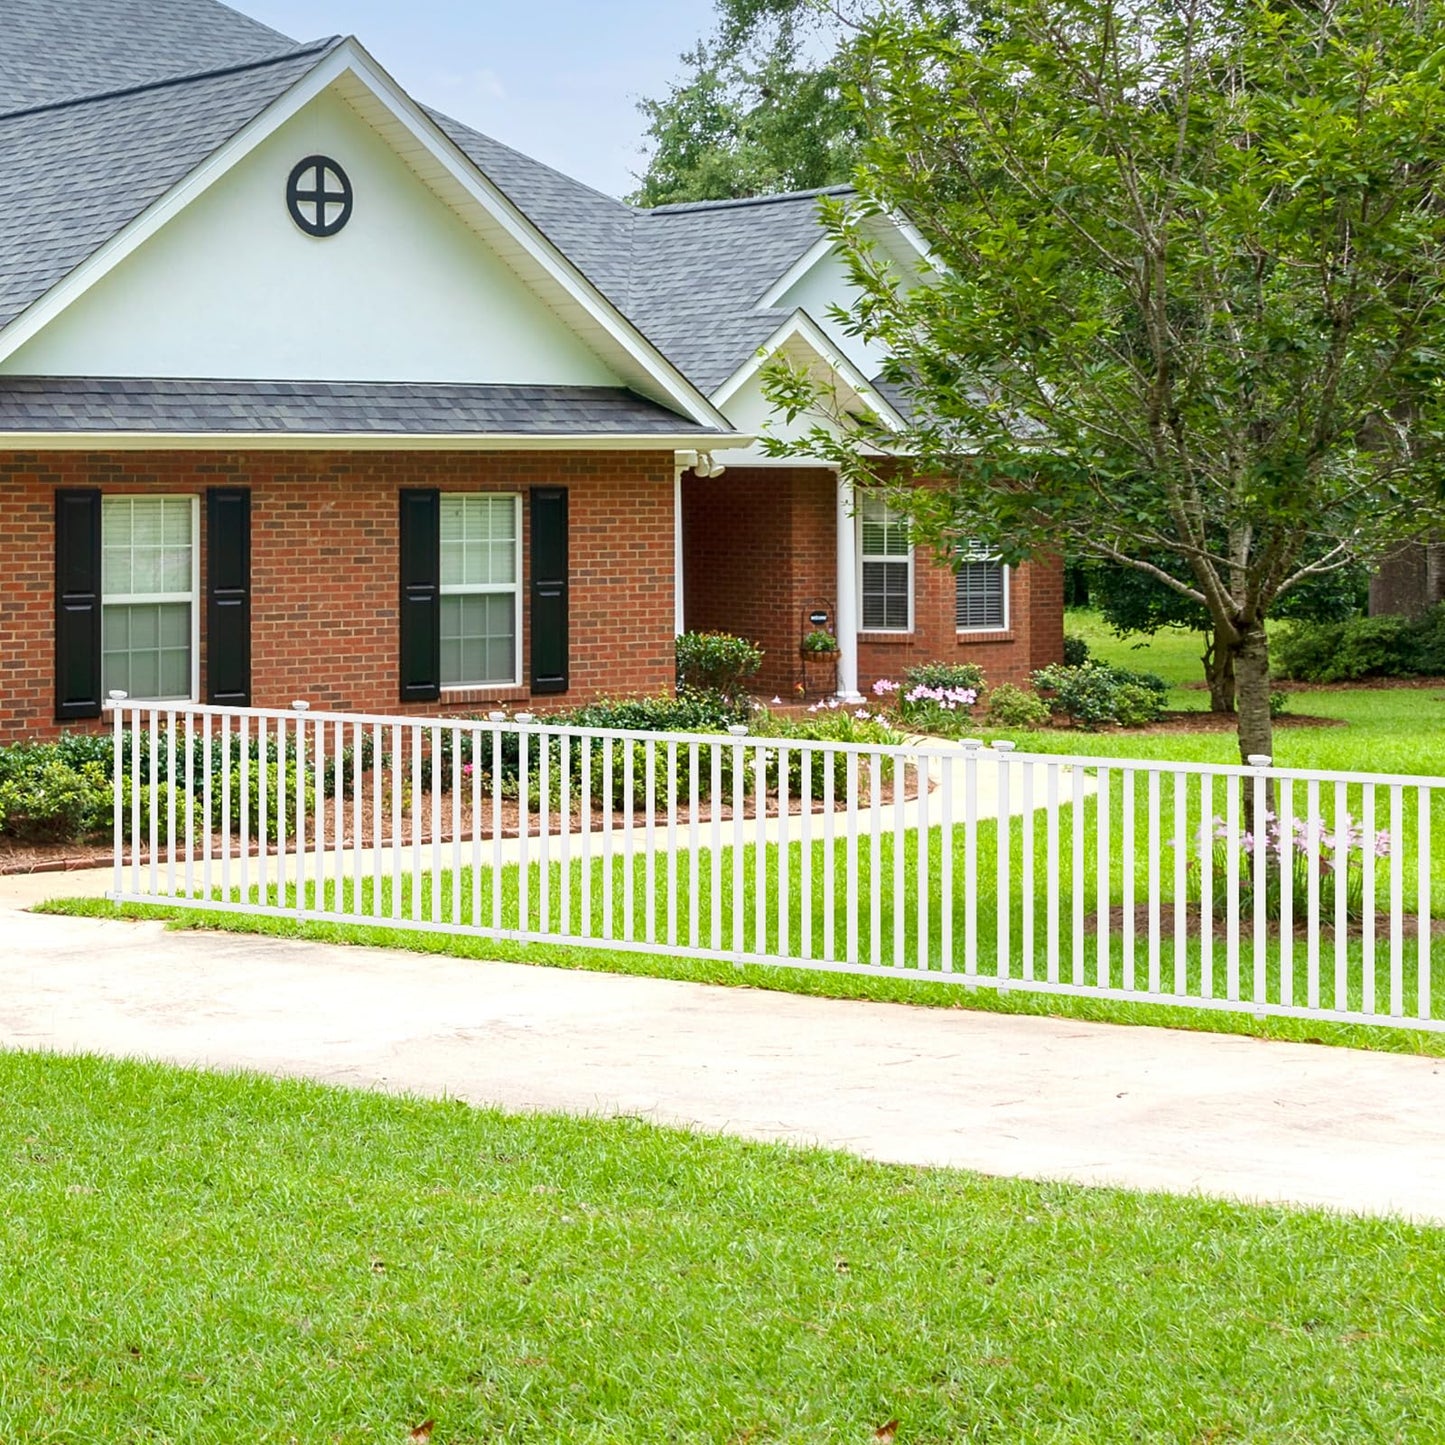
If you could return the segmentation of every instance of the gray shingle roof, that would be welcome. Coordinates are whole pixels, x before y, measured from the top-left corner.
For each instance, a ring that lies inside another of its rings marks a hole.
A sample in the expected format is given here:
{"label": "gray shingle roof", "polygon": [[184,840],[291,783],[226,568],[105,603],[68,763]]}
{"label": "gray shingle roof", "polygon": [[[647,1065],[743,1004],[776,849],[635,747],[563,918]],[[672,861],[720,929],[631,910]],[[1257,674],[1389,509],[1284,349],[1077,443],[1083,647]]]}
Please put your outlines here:
{"label": "gray shingle roof", "polygon": [[322,52],[316,49],[234,73],[164,84],[141,91],[0,119],[0,327],[10,322],[179,181],[310,70]]}
{"label": "gray shingle roof", "polygon": [[696,435],[700,441],[717,433],[619,387],[541,386],[88,378],[0,377],[0,432],[48,434],[70,432],[387,434],[465,437],[490,434],[659,436]]}
{"label": "gray shingle roof", "polygon": [[159,4],[138,0],[3,0],[3,17],[0,21],[0,110],[7,113],[20,108],[245,63],[296,50],[296,42],[214,0],[166,0]]}

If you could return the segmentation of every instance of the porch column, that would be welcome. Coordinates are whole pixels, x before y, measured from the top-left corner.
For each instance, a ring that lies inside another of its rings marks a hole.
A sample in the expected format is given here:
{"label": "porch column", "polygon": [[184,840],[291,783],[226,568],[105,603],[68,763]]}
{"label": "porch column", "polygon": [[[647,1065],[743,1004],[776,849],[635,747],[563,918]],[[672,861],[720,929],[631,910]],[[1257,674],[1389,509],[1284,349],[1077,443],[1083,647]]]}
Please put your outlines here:
{"label": "porch column", "polygon": [[851,488],[840,475],[837,482],[836,626],[839,645],[838,670],[838,696],[849,701],[861,700],[858,685],[857,641],[859,616],[858,608],[857,557],[853,503]]}

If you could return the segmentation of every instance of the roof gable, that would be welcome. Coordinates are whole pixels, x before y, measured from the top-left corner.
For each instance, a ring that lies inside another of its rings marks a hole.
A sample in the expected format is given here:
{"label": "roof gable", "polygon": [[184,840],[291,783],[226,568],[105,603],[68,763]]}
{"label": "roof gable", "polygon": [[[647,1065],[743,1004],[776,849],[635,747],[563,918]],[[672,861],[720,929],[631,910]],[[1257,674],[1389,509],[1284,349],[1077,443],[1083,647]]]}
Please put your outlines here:
{"label": "roof gable", "polygon": [[[455,210],[435,194],[332,86],[308,101],[5,361],[5,373],[50,376],[171,377],[598,386],[618,386],[622,379],[497,254]],[[355,191],[351,220],[336,236],[320,239],[306,234],[290,218],[285,199],[288,178],[295,164],[316,153],[336,159]]]}
{"label": "roof gable", "polygon": [[[84,200],[76,205],[84,219],[74,229],[55,225],[54,202],[69,203],[67,167],[74,152],[46,138],[45,115],[11,118],[10,126],[37,125],[36,141],[47,151],[45,172],[23,163],[3,177],[34,233],[20,249],[40,258],[38,264],[19,263],[20,275],[7,279],[0,268],[0,360],[14,353],[191,204],[324,88],[333,87],[441,201],[452,207],[518,277],[609,367],[612,378],[692,419],[719,426],[721,418],[694,386],[620,314],[604,293],[493,184],[354,41],[348,39],[321,55],[274,62],[263,69],[285,71],[292,83],[260,108],[213,106],[209,87],[235,85],[236,76],[172,83],[132,96],[96,100],[72,108],[91,128],[85,155],[76,162],[100,183],[118,153],[140,152],[135,167],[116,167],[126,180],[102,219],[89,217]],[[204,139],[180,148],[191,169],[161,143],[170,126],[154,115],[176,105],[175,130],[201,132]],[[106,117],[112,126],[132,123],[126,136],[106,135]],[[152,144],[131,145],[129,133],[142,133]],[[206,114],[191,114],[197,96]],[[115,116],[112,107],[135,107]]]}

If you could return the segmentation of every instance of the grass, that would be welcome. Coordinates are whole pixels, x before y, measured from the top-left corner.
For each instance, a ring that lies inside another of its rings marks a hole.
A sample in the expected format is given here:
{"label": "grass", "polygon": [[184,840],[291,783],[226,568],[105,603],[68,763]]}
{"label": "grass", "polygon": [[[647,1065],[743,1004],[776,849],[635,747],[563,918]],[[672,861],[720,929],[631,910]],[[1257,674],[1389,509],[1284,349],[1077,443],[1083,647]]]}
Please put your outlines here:
{"label": "grass", "polygon": [[0,1054],[0,1283],[0,1439],[34,1442],[498,1442],[715,1442],[719,1445],[866,1442],[895,1420],[898,1445],[956,1442],[1414,1442],[1445,1438],[1445,1253],[1441,1231],[1407,1224],[874,1165],[840,1155],[684,1135],[635,1123],[520,1117],[309,1085],[86,1059]]}

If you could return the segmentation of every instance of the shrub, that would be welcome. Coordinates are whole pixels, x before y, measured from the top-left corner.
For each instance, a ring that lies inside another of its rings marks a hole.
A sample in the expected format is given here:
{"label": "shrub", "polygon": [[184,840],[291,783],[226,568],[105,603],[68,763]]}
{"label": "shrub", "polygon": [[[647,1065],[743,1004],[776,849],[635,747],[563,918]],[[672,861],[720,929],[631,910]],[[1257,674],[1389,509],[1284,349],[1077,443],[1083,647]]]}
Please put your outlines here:
{"label": "shrub", "polygon": [[688,632],[678,637],[675,645],[677,690],[682,694],[693,693],[712,694],[734,702],[746,699],[751,681],[760,669],[764,654],[761,648],[741,637],[719,632]]}
{"label": "shrub", "polygon": [[908,668],[904,673],[904,681],[908,688],[924,687],[937,690],[970,690],[976,693],[981,692],[984,686],[984,674],[982,668],[974,664],[925,663]]}
{"label": "shrub", "polygon": [[1445,676],[1445,601],[1431,609],[1411,627],[1412,656],[1411,660],[1414,671],[1420,676],[1437,677]]}
{"label": "shrub", "polygon": [[1399,616],[1356,617],[1346,622],[1329,624],[1296,623],[1275,643],[1275,670],[1279,676],[1302,681],[1324,683],[1347,682],[1375,676],[1406,676],[1416,672],[1414,633],[1421,626]]}
{"label": "shrub", "polygon": [[8,749],[4,777],[0,781],[0,813],[7,835],[25,843],[58,843],[75,841],[94,835],[108,823],[112,815],[112,792],[109,776],[96,762],[74,767],[56,756],[53,749]]}
{"label": "shrub", "polygon": [[1091,652],[1088,642],[1081,636],[1074,634],[1065,634],[1063,646],[1063,661],[1066,666],[1075,667],[1083,666],[1090,660]]}
{"label": "shrub", "polygon": [[990,722],[1000,727],[1030,729],[1048,726],[1052,716],[1050,707],[1039,697],[1012,684],[1004,683],[991,690],[987,699],[987,715]]}
{"label": "shrub", "polygon": [[[903,743],[903,736],[889,726],[883,717],[860,707],[850,708],[832,699],[811,709],[808,718],[798,721],[770,719],[766,727],[766,736],[787,740],[842,743],[890,747]],[[824,796],[827,764],[816,754],[809,770],[809,795],[816,800]],[[802,790],[802,755],[800,750],[791,750],[788,759],[788,781],[790,796],[798,797]],[[832,756],[835,798],[842,799],[846,787],[847,754],[839,753]],[[775,753],[769,760],[768,791],[777,790],[778,759]],[[884,774],[888,773],[888,763],[885,759]]]}
{"label": "shrub", "polygon": [[1096,730],[1107,722],[1123,726],[1138,726],[1160,719],[1169,686],[1159,677],[1090,661],[1079,667],[1052,665],[1033,674],[1034,686],[1042,693],[1051,694],[1054,708],[1071,718],[1076,725],[1086,730]]}
{"label": "shrub", "polygon": [[931,663],[906,669],[902,684],[882,678],[873,685],[874,694],[896,710],[899,721],[916,731],[951,735],[967,728],[983,685],[983,670],[974,664]]}

